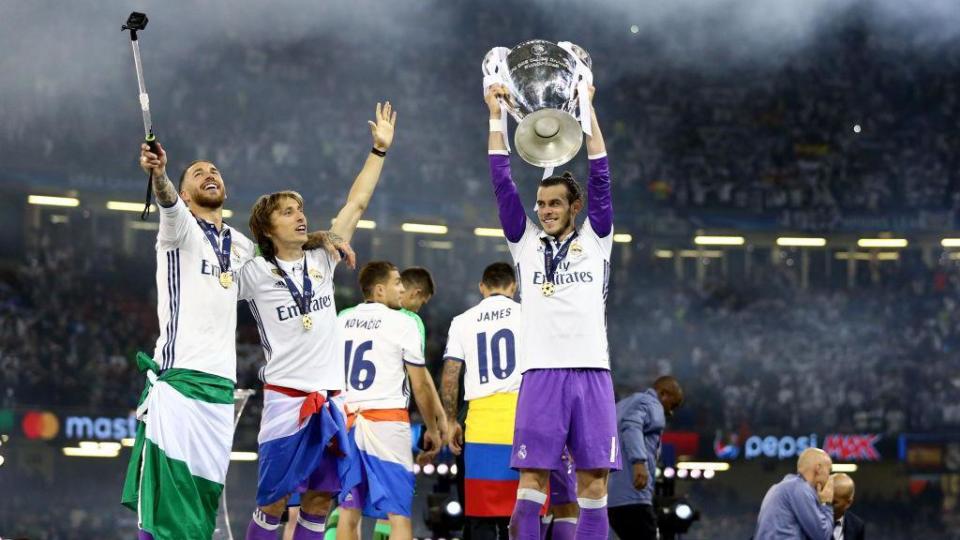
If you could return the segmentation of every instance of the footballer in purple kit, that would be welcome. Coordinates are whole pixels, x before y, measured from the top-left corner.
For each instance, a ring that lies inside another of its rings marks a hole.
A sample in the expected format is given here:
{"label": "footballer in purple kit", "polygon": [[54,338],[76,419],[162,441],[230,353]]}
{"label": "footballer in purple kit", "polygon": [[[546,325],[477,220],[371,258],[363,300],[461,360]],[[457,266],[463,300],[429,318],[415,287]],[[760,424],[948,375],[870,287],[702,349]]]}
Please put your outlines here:
{"label": "footballer in purple kit", "polygon": [[536,204],[538,224],[527,218],[519,192],[511,177],[509,155],[497,122],[504,113],[499,102],[510,99],[506,86],[495,84],[487,88],[485,99],[490,111],[489,162],[500,219],[516,269],[523,313],[521,328],[523,375],[518,401],[511,466],[521,471],[516,507],[511,520],[511,538],[538,540],[540,527],[538,513],[547,496],[549,472],[564,467],[562,457],[566,446],[576,469],[579,514],[576,539],[607,539],[609,528],[606,505],[608,474],[621,468],[613,387],[610,373],[605,313],[613,238],[613,218],[609,170],[605,146],[592,103],[594,88],[590,88],[592,134],[586,137],[590,171],[586,192],[587,219],[578,227],[575,220],[585,203],[581,188],[570,173],[544,178],[539,185]]}

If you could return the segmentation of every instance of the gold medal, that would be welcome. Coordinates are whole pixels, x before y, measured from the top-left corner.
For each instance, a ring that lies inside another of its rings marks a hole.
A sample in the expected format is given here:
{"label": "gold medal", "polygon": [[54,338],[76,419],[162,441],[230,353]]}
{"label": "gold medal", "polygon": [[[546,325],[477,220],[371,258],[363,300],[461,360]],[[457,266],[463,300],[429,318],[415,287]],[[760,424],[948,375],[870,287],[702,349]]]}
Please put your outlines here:
{"label": "gold medal", "polygon": [[309,314],[304,314],[302,318],[302,322],[304,329],[308,331],[312,329],[313,325],[313,323],[312,319]]}
{"label": "gold medal", "polygon": [[544,297],[550,297],[554,295],[555,291],[555,285],[551,282],[544,282],[541,286],[541,291]]}
{"label": "gold medal", "polygon": [[222,271],[219,276],[219,281],[221,286],[226,289],[231,287],[233,283],[233,273],[229,271]]}

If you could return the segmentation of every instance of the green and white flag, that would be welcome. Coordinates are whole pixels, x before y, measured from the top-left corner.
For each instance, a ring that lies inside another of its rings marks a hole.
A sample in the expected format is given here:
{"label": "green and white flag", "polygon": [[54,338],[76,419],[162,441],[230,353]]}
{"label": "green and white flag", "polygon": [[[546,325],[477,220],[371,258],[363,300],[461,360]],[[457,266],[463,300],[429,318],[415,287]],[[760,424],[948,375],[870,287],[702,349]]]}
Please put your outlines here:
{"label": "green and white flag", "polygon": [[216,517],[228,467],[234,429],[234,383],[229,379],[193,370],[174,368],[166,370],[158,377],[159,366],[146,354],[138,352],[137,363],[140,370],[147,373],[148,381],[137,410],[140,421],[123,489],[122,504],[137,512],[140,528],[152,534],[156,540],[209,539],[214,531]]}

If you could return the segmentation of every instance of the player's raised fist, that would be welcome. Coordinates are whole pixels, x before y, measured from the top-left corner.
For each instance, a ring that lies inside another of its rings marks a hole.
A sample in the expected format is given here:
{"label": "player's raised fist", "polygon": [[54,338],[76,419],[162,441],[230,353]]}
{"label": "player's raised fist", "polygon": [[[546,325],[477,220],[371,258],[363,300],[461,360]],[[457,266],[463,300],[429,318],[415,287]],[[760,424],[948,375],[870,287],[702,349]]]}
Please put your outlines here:
{"label": "player's raised fist", "polygon": [[145,143],[141,144],[140,160],[139,160],[141,168],[148,173],[153,173],[155,177],[161,177],[165,175],[165,169],[167,162],[167,156],[162,146],[158,143],[156,144],[158,153],[153,153],[148,145]]}
{"label": "player's raised fist", "polygon": [[501,109],[501,100],[509,101],[509,91],[505,85],[501,84],[493,84],[486,90],[484,99],[490,111],[490,116],[493,118],[500,118],[502,110]]}
{"label": "player's raised fist", "polygon": [[367,121],[370,127],[373,140],[373,146],[380,151],[385,151],[391,146],[393,139],[397,116],[397,112],[392,109],[392,104],[388,100],[385,104],[377,103],[375,115],[375,121]]}

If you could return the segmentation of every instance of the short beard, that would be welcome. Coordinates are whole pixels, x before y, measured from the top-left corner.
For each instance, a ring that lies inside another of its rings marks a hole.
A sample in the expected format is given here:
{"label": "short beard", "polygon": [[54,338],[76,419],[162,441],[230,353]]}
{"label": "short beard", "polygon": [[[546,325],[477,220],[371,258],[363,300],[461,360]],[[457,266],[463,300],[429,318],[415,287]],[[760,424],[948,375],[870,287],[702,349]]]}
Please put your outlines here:
{"label": "short beard", "polygon": [[[558,232],[556,234],[557,238],[558,238],[571,228],[571,224],[573,223],[573,217],[569,215],[560,227]],[[541,219],[541,226],[544,225]]]}
{"label": "short beard", "polygon": [[207,195],[203,190],[199,190],[193,194],[192,199],[195,204],[201,207],[214,210],[222,208],[224,200],[224,196],[221,189],[216,196]]}

